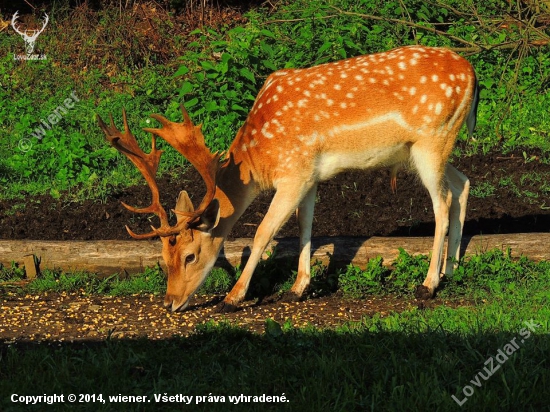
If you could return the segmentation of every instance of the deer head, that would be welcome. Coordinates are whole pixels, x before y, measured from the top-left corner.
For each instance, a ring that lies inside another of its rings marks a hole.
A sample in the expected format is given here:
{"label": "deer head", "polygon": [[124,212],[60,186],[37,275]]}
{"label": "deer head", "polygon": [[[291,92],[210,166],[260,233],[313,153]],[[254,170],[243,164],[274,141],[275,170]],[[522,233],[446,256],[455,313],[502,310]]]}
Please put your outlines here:
{"label": "deer head", "polygon": [[[45,28],[49,20],[49,16],[44,12],[45,17],[43,20],[43,26],[39,29],[21,31],[16,25],[16,21],[18,17],[18,11],[12,16],[11,25],[15,31],[22,36],[26,46],[26,51],[27,55],[32,55],[34,51],[35,43],[37,38]],[[30,32],[31,34],[27,34]]]}
{"label": "deer head", "polygon": [[[162,254],[168,270],[168,281],[165,305],[174,311],[186,309],[190,296],[201,286],[214,264],[221,245],[213,241],[211,233],[218,223],[220,216],[219,201],[213,198],[216,190],[216,175],[220,166],[220,154],[212,154],[205,145],[200,126],[194,126],[182,105],[184,123],[174,123],[157,114],[150,116],[159,121],[163,127],[159,129],[148,128],[144,129],[152,134],[152,150],[147,154],[142,151],[128,126],[126,112],[123,111],[124,132],[119,131],[114,124],[112,115],[110,125],[105,124],[98,115],[98,122],[112,146],[131,160],[144,177],[152,193],[152,203],[146,208],[136,208],[123,203],[124,208],[136,213],[153,213],[160,218],[160,228],[153,227],[151,232],[144,234],[136,234],[127,226],[128,233],[135,239],[145,239],[159,236],[162,240],[163,246]],[[174,211],[178,222],[171,226],[167,213],[161,204],[158,187],[155,179],[162,151],[157,149],[155,136],[161,137],[175,149],[188,159],[201,175],[207,187],[206,193],[199,207],[195,210],[187,192],[183,191],[179,194]],[[210,248],[214,249],[212,253],[204,253]]]}

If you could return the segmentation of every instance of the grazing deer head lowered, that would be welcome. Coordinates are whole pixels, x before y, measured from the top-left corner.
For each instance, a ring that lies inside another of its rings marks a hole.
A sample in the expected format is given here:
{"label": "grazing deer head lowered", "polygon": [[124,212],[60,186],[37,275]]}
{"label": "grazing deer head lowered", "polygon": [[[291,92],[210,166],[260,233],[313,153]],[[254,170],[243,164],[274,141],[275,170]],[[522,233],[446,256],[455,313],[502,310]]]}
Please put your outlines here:
{"label": "grazing deer head lowered", "polygon": [[430,298],[438,285],[443,264],[445,234],[450,231],[444,273],[451,274],[458,258],[469,190],[469,180],[447,162],[460,128],[466,121],[470,135],[475,127],[478,96],[477,81],[473,68],[465,59],[447,49],[416,46],[408,46],[382,53],[367,55],[305,69],[285,69],[271,74],[260,91],[246,121],[239,131],[223,161],[207,149],[200,127],[194,127],[183,107],[184,123],[173,123],[158,115],[151,116],[163,126],[159,129],[144,129],[162,138],[189,160],[202,176],[208,191],[196,211],[185,191],[181,192],[176,204],[177,224],[172,227],[160,202],[155,176],[161,155],[154,144],[150,154],[143,153],[129,130],[124,112],[124,132],[117,130],[112,120],[109,126],[99,119],[99,123],[111,144],[128,157],[143,174],[152,192],[152,204],[144,209],[127,208],[135,212],[158,214],[162,225],[148,234],[138,235],[127,229],[137,239],[160,236],[163,243],[163,257],[168,268],[168,285],[164,305],[174,311],[185,310],[191,296],[201,285],[213,267],[225,239],[236,221],[261,190],[275,188],[276,192],[268,211],[258,228],[250,257],[239,279],[219,308],[223,311],[233,310],[244,299],[252,275],[267,245],[295,210],[300,228],[300,253],[298,275],[290,293],[291,298],[300,298],[310,282],[311,231],[317,184],[346,169],[391,168],[391,187],[395,189],[395,173],[402,166],[408,166],[417,173],[432,198],[436,226],[432,257],[425,281],[416,291],[419,298]]}

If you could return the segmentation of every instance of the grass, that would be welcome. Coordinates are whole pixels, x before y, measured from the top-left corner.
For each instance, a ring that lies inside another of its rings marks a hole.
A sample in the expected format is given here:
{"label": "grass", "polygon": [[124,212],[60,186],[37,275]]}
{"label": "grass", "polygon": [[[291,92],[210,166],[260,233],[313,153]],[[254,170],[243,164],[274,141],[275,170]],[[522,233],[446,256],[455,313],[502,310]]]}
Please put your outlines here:
{"label": "grass", "polygon": [[[178,410],[185,407],[200,411],[252,410],[411,411],[440,410],[492,411],[507,410],[542,411],[549,405],[550,366],[547,354],[550,350],[550,262],[535,263],[524,258],[512,259],[509,252],[492,251],[465,261],[454,277],[446,281],[440,294],[452,303],[425,310],[413,309],[385,316],[375,315],[331,329],[320,329],[310,326],[299,328],[266,319],[265,334],[250,333],[222,320],[201,323],[190,337],[155,341],[143,339],[94,342],[4,345],[0,350],[0,393],[7,395],[0,398],[0,408],[4,411],[23,411],[24,405],[10,402],[10,395],[101,394],[105,402],[79,403],[78,410],[103,411]],[[393,270],[367,278],[379,281],[377,290],[364,290],[363,295],[384,293],[384,289],[409,290],[400,267],[408,265],[412,273],[424,270],[426,257],[410,257],[403,252]],[[109,395],[146,395],[146,403],[113,403]],[[193,396],[189,407],[178,401],[157,402],[155,397],[179,395]],[[285,397],[288,402],[254,402],[252,397],[264,395]],[[361,276],[361,271],[349,268],[339,277]],[[67,410],[68,404],[53,404],[47,410]],[[452,301],[471,300],[471,305],[454,307]],[[377,261],[366,271],[380,273]],[[149,283],[156,285],[155,272],[149,272]],[[489,376],[487,371],[491,362],[497,370]],[[234,404],[241,394],[252,398]]]}

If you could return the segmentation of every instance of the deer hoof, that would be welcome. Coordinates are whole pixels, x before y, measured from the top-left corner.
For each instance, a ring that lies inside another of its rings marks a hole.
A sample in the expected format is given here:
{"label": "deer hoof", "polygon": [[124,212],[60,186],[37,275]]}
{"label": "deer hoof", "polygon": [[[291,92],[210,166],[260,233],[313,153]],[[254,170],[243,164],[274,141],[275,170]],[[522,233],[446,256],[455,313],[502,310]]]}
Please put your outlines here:
{"label": "deer hoof", "polygon": [[215,309],[216,314],[217,313],[232,313],[237,311],[238,310],[238,306],[222,301]]}
{"label": "deer hoof", "polygon": [[299,295],[293,292],[289,291],[289,292],[284,293],[279,301],[287,303],[298,302],[302,300],[302,297]]}
{"label": "deer hoof", "polygon": [[432,298],[434,294],[429,288],[423,285],[419,285],[416,289],[415,294],[416,299],[421,300],[428,300]]}

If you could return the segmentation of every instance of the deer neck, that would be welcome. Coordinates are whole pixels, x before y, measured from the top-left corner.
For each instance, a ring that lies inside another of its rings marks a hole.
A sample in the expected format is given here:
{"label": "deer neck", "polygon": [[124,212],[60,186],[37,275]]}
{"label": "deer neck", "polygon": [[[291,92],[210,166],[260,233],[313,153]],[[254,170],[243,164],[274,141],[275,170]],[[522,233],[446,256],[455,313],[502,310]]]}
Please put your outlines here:
{"label": "deer neck", "polygon": [[252,174],[247,162],[242,159],[236,160],[230,150],[227,162],[224,165],[218,172],[216,182],[216,189],[215,198],[220,202],[220,220],[217,226],[213,229],[212,234],[213,238],[218,238],[223,242],[230,232],[235,223],[239,219],[250,204],[257,196],[259,192],[259,188],[256,182],[252,179]]}

